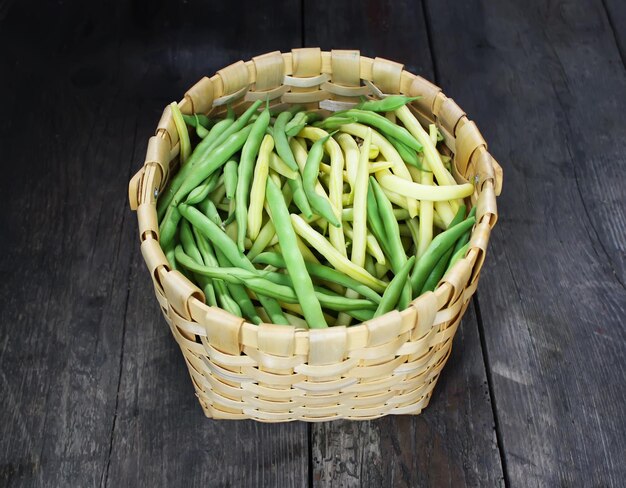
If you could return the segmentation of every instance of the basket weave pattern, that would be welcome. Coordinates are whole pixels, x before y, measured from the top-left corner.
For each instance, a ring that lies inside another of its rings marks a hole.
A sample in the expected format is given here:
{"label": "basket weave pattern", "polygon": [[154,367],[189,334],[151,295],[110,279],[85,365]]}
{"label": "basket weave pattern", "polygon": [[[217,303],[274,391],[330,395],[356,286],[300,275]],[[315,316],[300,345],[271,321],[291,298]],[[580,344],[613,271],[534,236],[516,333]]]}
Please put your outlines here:
{"label": "basket weave pattern", "polygon": [[487,151],[487,146],[476,126],[455,103],[431,83],[404,70],[402,65],[385,59],[361,57],[358,51],[336,50],[324,52],[317,48],[302,48],[286,53],[274,52],[232,64],[211,77],[205,77],[187,91],[180,104],[182,113],[222,113],[229,102],[240,112],[256,99],[268,99],[274,108],[298,103],[309,109],[358,101],[361,95],[400,94],[422,97],[411,104],[412,111],[423,124],[436,123],[453,158],[453,173],[458,182],[472,181],[476,186],[470,202],[477,207],[477,223],[471,237],[469,253],[446,274],[434,292],[428,292],[414,300],[406,310],[389,313],[356,326],[308,330],[270,324],[253,325],[222,310],[205,304],[202,291],[177,271],[170,269],[160,244],[155,200],[178,162],[179,142],[169,106],[164,112],[155,135],[149,140],[145,164],[128,185],[131,208],[137,211],[142,254],[152,277],[157,300],[185,359],[200,403],[207,417],[227,419],[252,419],[270,422],[298,420],[321,421],[341,418],[368,419],[390,414],[418,414],[427,405],[439,375],[450,354],[453,337],[477,285],[491,230],[497,221],[496,199],[502,184],[502,170]]}

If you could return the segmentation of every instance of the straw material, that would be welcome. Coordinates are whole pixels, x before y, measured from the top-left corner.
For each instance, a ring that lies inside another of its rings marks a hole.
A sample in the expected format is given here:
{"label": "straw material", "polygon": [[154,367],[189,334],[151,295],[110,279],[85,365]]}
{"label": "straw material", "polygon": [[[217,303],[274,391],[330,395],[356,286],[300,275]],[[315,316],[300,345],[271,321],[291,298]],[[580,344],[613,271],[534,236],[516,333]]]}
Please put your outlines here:
{"label": "straw material", "polygon": [[487,151],[487,145],[475,124],[467,118],[464,112],[435,85],[402,69],[402,65],[385,59],[361,57],[359,51],[339,50],[324,52],[317,48],[302,48],[286,53],[274,52],[232,64],[210,78],[204,77],[186,93],[180,104],[182,113],[224,113],[228,102],[240,113],[256,99],[268,100],[276,109],[298,103],[308,109],[339,108],[358,102],[361,95],[402,94],[420,97],[410,107],[422,124],[435,123],[443,135],[445,143],[453,157],[453,173],[458,182],[474,182],[476,190],[469,200],[477,209],[477,223],[471,237],[469,254],[446,273],[436,289],[417,298],[402,312],[394,311],[356,326],[309,330],[269,324],[253,325],[222,310],[205,304],[203,292],[177,271],[171,270],[160,245],[155,200],[178,162],[179,142],[169,106],[165,110],[149,143],[144,167],[129,182],[130,207],[137,212],[142,253],[152,277],[156,297],[185,358],[197,395],[207,417],[227,419],[252,419],[269,422],[375,418],[389,414],[418,414],[428,403],[434,386],[450,354],[453,337],[476,288],[491,231],[497,220],[496,197],[501,192],[502,170]]}

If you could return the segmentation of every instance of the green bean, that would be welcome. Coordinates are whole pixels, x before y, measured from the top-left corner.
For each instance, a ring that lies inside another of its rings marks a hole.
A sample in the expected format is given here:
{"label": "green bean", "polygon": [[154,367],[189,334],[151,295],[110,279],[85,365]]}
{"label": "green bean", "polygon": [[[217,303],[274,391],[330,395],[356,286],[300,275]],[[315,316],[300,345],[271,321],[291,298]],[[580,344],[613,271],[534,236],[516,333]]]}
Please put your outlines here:
{"label": "green bean", "polygon": [[303,173],[303,184],[305,193],[311,206],[319,215],[323,217],[334,226],[338,228],[341,227],[341,223],[335,214],[329,200],[318,194],[315,187],[318,181],[319,167],[323,153],[323,146],[331,135],[329,135],[315,141],[308,154],[305,167]]}
{"label": "green bean", "polygon": [[378,112],[392,112],[403,106],[416,100],[422,97],[408,97],[401,95],[392,95],[379,100],[369,100],[363,101],[356,106],[357,109]]}
{"label": "green bean", "polygon": [[335,130],[340,128],[344,125],[357,122],[357,118],[351,117],[338,115],[336,116],[331,116],[321,121],[315,123],[314,126],[321,128],[325,130]]}
{"label": "green bean", "polygon": [[382,116],[374,112],[355,109],[350,109],[344,113],[345,116],[354,118],[359,122],[378,129],[384,134],[402,142],[409,147],[419,152],[422,151],[422,145],[405,128],[394,123]]}
{"label": "green bean", "polygon": [[324,318],[319,300],[314,293],[312,281],[306,269],[304,260],[298,249],[296,234],[292,227],[288,209],[280,189],[270,178],[266,185],[266,196],[271,212],[271,217],[282,250],[289,275],[294,277],[293,283],[296,294],[302,307],[305,319],[311,328],[323,328],[328,326]]}
{"label": "green bean", "polygon": [[[219,225],[212,219],[204,215],[198,210],[185,204],[180,204],[178,208],[182,216],[184,217],[204,235],[208,238],[211,243],[225,255],[229,262],[236,266],[246,269],[254,268],[251,264],[243,255],[239,250],[236,245],[226,234]],[[217,209],[214,209],[218,219]]]}
{"label": "green bean", "polygon": [[468,242],[463,246],[458,250],[458,251],[454,253],[446,270],[446,272],[453,267],[456,262],[464,258],[469,248],[469,242]]}
{"label": "green bean", "polygon": [[201,141],[193,151],[187,164],[179,169],[179,170],[170,181],[165,191],[159,196],[157,204],[157,211],[158,217],[161,221],[172,201],[176,192],[190,173],[193,166],[207,157],[213,148],[213,144],[221,134],[233,124],[234,120],[234,112],[229,108],[229,112],[227,118],[218,122],[211,130],[208,136]]}
{"label": "green bean", "polygon": [[279,114],[274,125],[274,136],[276,151],[285,164],[293,170],[298,171],[298,166],[290,149],[287,136],[285,132],[285,127],[287,123],[292,117],[292,113],[286,111]]}
{"label": "green bean", "polygon": [[[255,308],[250,300],[246,309],[244,301],[240,307],[236,300],[232,297],[226,284],[220,281],[213,281],[214,288],[221,307],[235,315],[242,317],[244,312],[248,318],[250,313],[254,313]],[[203,263],[207,266],[219,266],[219,262],[215,255],[214,251],[206,238],[199,232],[197,228],[192,227],[192,231],[199,251],[202,257],[202,262],[198,261],[198,265]],[[246,314],[243,309],[247,310]],[[244,294],[246,290],[242,290]]]}
{"label": "green bean", "polygon": [[[203,264],[203,259],[194,239],[191,227],[187,220],[183,219],[180,226],[180,240],[183,248],[186,254],[199,264]],[[215,291],[211,280],[204,276],[194,273],[195,280],[204,292],[207,302],[211,305],[216,305],[216,300]],[[240,311],[238,306],[236,309],[240,317]]]}
{"label": "green bean", "polygon": [[291,189],[293,196],[293,200],[295,204],[305,217],[309,220],[313,215],[312,210],[308,201],[306,194],[304,190],[302,179],[299,172],[294,180],[288,178],[287,182]]}
{"label": "green bean", "polygon": [[173,245],[167,248],[164,247],[163,250],[167,260],[172,270],[177,270],[178,268],[175,257],[175,250]]}
{"label": "green bean", "polygon": [[370,179],[367,195],[367,218],[370,229],[387,254],[388,254],[386,242],[387,241],[383,225],[378,208],[372,184]]}
{"label": "green bean", "polygon": [[224,169],[224,183],[226,191],[226,197],[231,201],[234,197],[237,185],[238,175],[238,165],[237,160],[231,159],[225,164]]}
{"label": "green bean", "polygon": [[181,215],[176,207],[170,207],[167,212],[159,228],[160,242],[162,248],[169,247],[173,240],[177,230],[178,224],[181,218]]}
{"label": "green bean", "polygon": [[[376,180],[372,177],[370,177],[373,190],[376,197],[376,201],[387,239],[386,244],[391,265],[392,271],[398,274],[405,264],[407,259],[400,233],[398,223],[393,214],[393,208],[391,203]],[[407,304],[411,299],[411,285],[407,282],[404,288],[400,299],[403,304]]]}
{"label": "green bean", "polygon": [[415,256],[411,256],[406,262],[387,287],[373,317],[377,317],[394,309],[406,285],[408,276],[415,261]]}
{"label": "green bean", "polygon": [[[459,250],[461,248],[468,242],[471,234],[471,229],[468,229],[457,241],[454,247],[453,253],[451,254],[456,254]],[[476,206],[473,206],[468,215],[468,217],[474,217],[476,213]],[[465,208],[464,205],[463,208]]]}
{"label": "green bean", "polygon": [[228,213],[227,219],[225,220],[223,224],[226,229],[236,218],[235,211],[235,204],[234,200],[229,200],[228,207],[226,210]]}
{"label": "green bean", "polygon": [[244,241],[247,234],[248,210],[248,206],[250,195],[250,189],[254,172],[255,161],[265,134],[265,130],[268,126],[270,119],[270,113],[267,106],[253,125],[252,129],[248,138],[243,146],[238,171],[238,179],[235,197],[236,207],[235,211],[237,226],[237,243],[240,251],[243,252],[244,248]]}
{"label": "green bean", "polygon": [[[232,283],[240,283],[255,292],[259,299],[264,296],[290,303],[302,304],[298,296],[291,286],[279,284],[269,280],[260,274],[251,273],[247,275],[238,268],[207,267],[195,263],[193,259],[185,254],[181,246],[177,246],[175,252],[176,258],[181,265],[193,272]],[[312,290],[314,295],[326,308],[337,311],[343,311],[356,309],[371,310],[376,309],[376,304],[368,300],[360,299],[347,299],[341,296]],[[308,321],[309,328],[317,328]],[[327,321],[322,317],[324,325]]]}
{"label": "green bean", "polygon": [[[252,323],[257,324],[261,323],[262,321],[257,312],[244,287],[239,284],[227,284],[227,290],[240,307],[244,316],[248,318]],[[207,242],[207,248],[215,259],[209,259],[209,262],[205,261],[205,264],[226,267],[232,265],[220,250],[216,248],[215,252],[206,237],[194,226],[193,230]],[[208,198],[200,206],[205,216],[210,219],[221,228],[220,217],[212,203]]]}
{"label": "green bean", "polygon": [[206,159],[196,164],[194,170],[185,180],[176,193],[172,202],[175,206],[181,203],[183,198],[207,177],[227,162],[234,154],[240,150],[246,141],[253,126],[247,126],[236,133],[231,135],[224,143],[214,149]]}
{"label": "green bean", "polygon": [[400,233],[398,223],[393,214],[393,208],[391,203],[388,199],[375,179],[370,176],[370,181],[376,200],[377,206],[383,226],[386,238],[386,244],[389,252],[388,256],[390,260],[392,269],[394,273],[398,273],[405,263],[407,259],[400,237]]}
{"label": "green bean", "polygon": [[202,139],[203,139],[208,136],[209,132],[203,125],[199,124],[197,124],[196,129],[196,134]]}
{"label": "green bean", "polygon": [[453,246],[458,238],[467,230],[473,226],[476,220],[474,217],[468,217],[467,219],[453,227],[451,227],[434,238],[426,251],[416,262],[410,278],[413,293],[416,294],[422,289],[432,269],[445,252]]}
{"label": "green bean", "polygon": [[[224,256],[232,265],[253,271],[256,269],[250,261],[240,252],[236,243],[223,231],[218,223],[206,216],[196,208],[181,204],[179,207],[180,213],[205,235]],[[278,304],[275,300],[267,299],[261,299],[261,303],[265,309],[274,324],[288,324],[288,322],[282,313]],[[206,210],[211,212],[215,220],[219,220],[219,215],[217,211],[210,200],[206,200]]]}
{"label": "green bean", "polygon": [[194,205],[202,201],[219,185],[221,175],[217,171],[211,175],[201,184],[192,191],[191,191],[184,202],[189,205]]}
{"label": "green bean", "polygon": [[[364,322],[368,320],[371,320],[374,316],[375,311],[369,310],[352,310],[344,312],[356,319],[360,322]],[[354,325],[358,325],[356,324],[351,324]]]}
{"label": "green bean", "polygon": [[189,158],[191,151],[191,145],[186,125],[178,105],[177,102],[172,102],[170,106],[172,113],[174,122],[179,136],[180,152],[180,161],[182,166],[186,163]]}
{"label": "green bean", "polygon": [[[419,294],[421,295],[427,291],[433,291],[443,276],[448,266],[449,261],[454,253],[454,246],[451,246],[442,256],[437,262],[430,273]],[[465,205],[461,205],[454,218],[451,222],[450,227],[453,227],[463,221],[465,216]]]}
{"label": "green bean", "polygon": [[183,118],[186,123],[191,126],[195,128],[199,125],[208,130],[212,128],[215,124],[214,120],[209,118],[207,115],[201,114],[195,114],[191,115],[183,114]]}
{"label": "green bean", "polygon": [[292,119],[286,124],[285,128],[285,132],[288,137],[292,137],[297,135],[300,131],[307,123],[307,114],[304,112],[299,112],[294,115]]}
{"label": "green bean", "polygon": [[424,166],[420,160],[415,150],[409,147],[405,144],[394,138],[390,136],[387,136],[388,141],[393,145],[404,161],[406,163],[424,172],[432,172]]}
{"label": "green bean", "polygon": [[[363,310],[375,310],[376,304],[370,300],[364,299],[345,297],[327,288],[314,285],[313,292],[315,297],[325,308],[336,311],[345,312],[358,309]],[[288,274],[268,271],[263,276],[263,278],[277,285],[288,287],[294,289],[294,282]],[[280,300],[283,300],[283,297],[276,297]],[[237,274],[237,279],[241,279]],[[301,301],[298,302],[302,306]],[[303,308],[303,316],[304,314],[304,306]]]}
{"label": "green bean", "polygon": [[[353,290],[368,299],[378,304],[381,299],[380,295],[370,288],[349,276],[334,269],[323,265],[310,262],[305,262],[306,269],[309,274],[319,279],[340,285]],[[285,268],[285,260],[281,254],[270,252],[265,252],[260,254],[253,259],[253,263],[268,265],[278,268]]]}
{"label": "green bean", "polygon": [[[229,283],[227,286],[227,290],[235,301],[240,307],[244,316],[248,318],[253,323],[258,325],[262,322],[253,303],[248,295],[244,286],[240,284],[235,284]],[[215,255],[221,268],[228,267],[230,264],[221,251],[216,248]]]}

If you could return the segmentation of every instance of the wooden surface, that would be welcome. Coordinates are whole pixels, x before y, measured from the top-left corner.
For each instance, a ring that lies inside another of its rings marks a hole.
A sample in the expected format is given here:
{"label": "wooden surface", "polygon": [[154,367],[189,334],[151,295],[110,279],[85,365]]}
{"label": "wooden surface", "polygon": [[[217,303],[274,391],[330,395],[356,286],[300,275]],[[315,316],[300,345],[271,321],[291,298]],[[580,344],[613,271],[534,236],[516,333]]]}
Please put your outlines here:
{"label": "wooden surface", "polygon": [[[626,9],[615,0],[529,1],[425,1],[275,2],[269,7],[260,2],[111,2],[99,6],[73,0],[60,3],[0,2],[0,91],[2,95],[0,209],[0,486],[621,486],[626,476],[626,319],[625,208],[626,73],[624,60]],[[439,84],[475,120],[505,171],[505,187],[499,202],[500,220],[494,232],[478,293],[456,336],[452,354],[428,408],[420,416],[309,425],[214,421],[204,419],[179,350],[159,312],[139,250],[135,217],[126,205],[127,180],[139,167],[162,108],[202,76],[239,59],[275,49],[303,46],[360,48],[364,54],[392,58]]]}

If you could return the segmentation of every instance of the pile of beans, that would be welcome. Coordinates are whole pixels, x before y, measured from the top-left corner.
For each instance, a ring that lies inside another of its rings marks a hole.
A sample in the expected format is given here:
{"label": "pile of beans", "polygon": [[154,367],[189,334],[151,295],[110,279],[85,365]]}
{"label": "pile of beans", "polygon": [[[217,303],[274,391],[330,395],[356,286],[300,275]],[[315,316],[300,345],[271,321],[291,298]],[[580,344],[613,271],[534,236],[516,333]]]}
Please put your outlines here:
{"label": "pile of beans", "polygon": [[180,168],[157,200],[160,242],[170,264],[202,289],[208,303],[256,324],[263,322],[313,328],[360,323],[395,309],[402,310],[420,294],[434,289],[449,268],[467,253],[469,237],[475,221],[474,208],[467,214],[464,200],[475,191],[471,183],[458,184],[451,175],[450,158],[440,152],[441,136],[434,125],[424,129],[407,105],[415,99],[393,95],[380,100],[365,99],[358,105],[338,112],[306,111],[296,107],[275,114],[261,101],[254,102],[237,118],[230,107],[222,120],[201,114],[183,115],[175,102],[170,105],[179,137]]}

